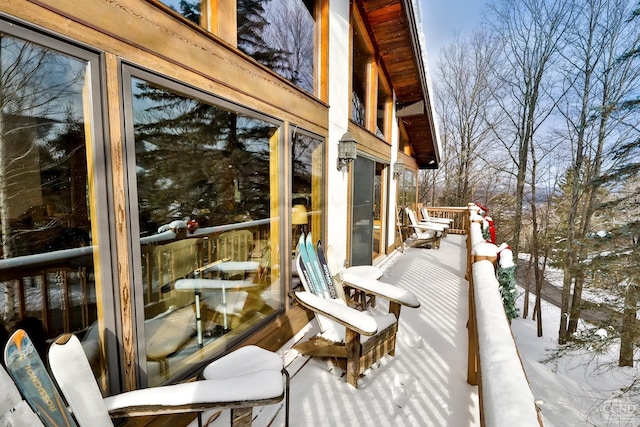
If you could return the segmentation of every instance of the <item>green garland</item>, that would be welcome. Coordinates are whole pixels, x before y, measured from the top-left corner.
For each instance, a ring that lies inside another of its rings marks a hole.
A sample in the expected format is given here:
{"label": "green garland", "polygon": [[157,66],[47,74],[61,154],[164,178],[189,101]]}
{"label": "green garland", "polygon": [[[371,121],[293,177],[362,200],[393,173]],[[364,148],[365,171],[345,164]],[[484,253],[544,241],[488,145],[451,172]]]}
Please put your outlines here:
{"label": "green garland", "polygon": [[490,242],[491,240],[491,236],[490,231],[488,226],[485,227],[484,224],[486,224],[486,222],[484,222],[482,228],[481,228],[483,239]]}
{"label": "green garland", "polygon": [[515,275],[516,271],[516,265],[505,268],[498,266],[497,276],[500,287],[500,291],[505,311],[509,320],[515,319],[519,316],[519,312],[515,302],[517,294],[515,289],[516,281]]}

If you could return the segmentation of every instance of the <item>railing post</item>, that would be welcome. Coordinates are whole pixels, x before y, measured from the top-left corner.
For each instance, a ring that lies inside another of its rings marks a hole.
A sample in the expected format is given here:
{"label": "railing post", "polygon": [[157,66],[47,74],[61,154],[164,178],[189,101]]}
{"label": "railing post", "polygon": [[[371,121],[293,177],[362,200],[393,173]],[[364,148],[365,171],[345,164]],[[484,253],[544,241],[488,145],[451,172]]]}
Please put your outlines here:
{"label": "railing post", "polygon": [[467,254],[467,267],[465,277],[469,283],[468,294],[468,308],[469,318],[467,327],[468,329],[468,358],[467,381],[469,385],[478,385],[478,378],[479,372],[477,328],[475,305],[475,299],[472,273],[471,275],[472,257],[471,218],[472,209],[473,204],[469,204],[468,208],[470,213],[465,216],[464,225],[466,234]]}

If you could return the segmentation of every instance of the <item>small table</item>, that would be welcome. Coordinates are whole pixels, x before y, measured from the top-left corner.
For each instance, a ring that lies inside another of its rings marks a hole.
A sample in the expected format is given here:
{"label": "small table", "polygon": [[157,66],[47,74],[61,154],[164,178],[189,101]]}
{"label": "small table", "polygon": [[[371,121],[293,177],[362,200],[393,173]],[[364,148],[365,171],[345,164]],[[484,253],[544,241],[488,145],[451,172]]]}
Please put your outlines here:
{"label": "small table", "polygon": [[225,331],[228,330],[227,305],[226,293],[227,289],[244,289],[257,286],[253,282],[253,278],[240,280],[206,279],[195,278],[191,279],[180,279],[176,281],[175,286],[176,291],[194,291],[195,295],[196,324],[197,340],[199,347],[203,347],[203,335],[201,314],[200,307],[200,295],[203,290],[217,290],[222,292],[223,324]]}

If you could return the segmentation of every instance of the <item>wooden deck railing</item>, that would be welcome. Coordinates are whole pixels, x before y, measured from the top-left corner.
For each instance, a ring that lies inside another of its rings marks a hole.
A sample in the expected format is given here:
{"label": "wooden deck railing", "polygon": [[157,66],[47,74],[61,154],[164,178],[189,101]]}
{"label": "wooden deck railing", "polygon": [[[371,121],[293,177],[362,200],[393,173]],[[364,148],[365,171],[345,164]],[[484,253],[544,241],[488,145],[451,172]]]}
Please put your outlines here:
{"label": "wooden deck railing", "polygon": [[495,268],[497,257],[497,248],[494,244],[485,242],[482,233],[483,219],[474,205],[470,205],[466,213],[468,218],[465,222],[467,238],[467,279],[469,283],[468,360],[467,383],[479,386],[481,426],[496,426],[513,425],[515,420],[519,426],[544,426],[539,410],[536,405],[510,327],[502,302]]}
{"label": "wooden deck railing", "polygon": [[430,206],[426,208],[430,217],[452,219],[454,220],[447,233],[456,234],[467,234],[469,212],[467,207],[432,207]]}
{"label": "wooden deck railing", "polygon": [[[97,319],[96,302],[93,268],[93,246],[82,247],[0,260],[0,281],[5,289],[3,309],[10,313],[11,318],[3,320],[10,323],[29,317],[35,317],[41,320],[45,330],[51,337],[66,332],[77,332],[87,328]],[[13,301],[8,301],[7,296],[12,294],[9,289],[13,291]],[[13,307],[5,307],[9,303]]]}
{"label": "wooden deck railing", "polygon": [[[94,253],[98,247],[86,246],[81,247],[14,257],[0,260],[0,311],[0,319],[11,325],[27,317],[34,317],[40,319],[47,334],[51,337],[64,333],[76,333],[88,329],[97,319],[97,312],[94,271]],[[257,257],[266,250],[264,246],[269,239],[270,223],[268,219],[213,227],[204,227],[180,240],[172,231],[141,238],[142,267],[144,281],[145,303],[157,300],[163,284],[177,280],[180,268],[171,262],[170,247],[177,246],[191,258],[191,265],[197,266],[216,258],[215,240],[221,233],[247,229],[251,236],[250,256]],[[190,268],[185,265],[182,270]]]}

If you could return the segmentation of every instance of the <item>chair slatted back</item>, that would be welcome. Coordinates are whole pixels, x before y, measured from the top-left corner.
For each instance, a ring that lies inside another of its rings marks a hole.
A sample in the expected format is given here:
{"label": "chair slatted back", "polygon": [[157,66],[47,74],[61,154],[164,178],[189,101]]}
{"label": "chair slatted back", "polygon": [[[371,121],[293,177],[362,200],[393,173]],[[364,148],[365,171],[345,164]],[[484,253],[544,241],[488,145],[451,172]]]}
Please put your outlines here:
{"label": "chair slatted back", "polygon": [[253,247],[253,234],[248,230],[236,230],[219,234],[216,245],[218,255],[218,259],[227,259],[231,261],[248,261]]}

